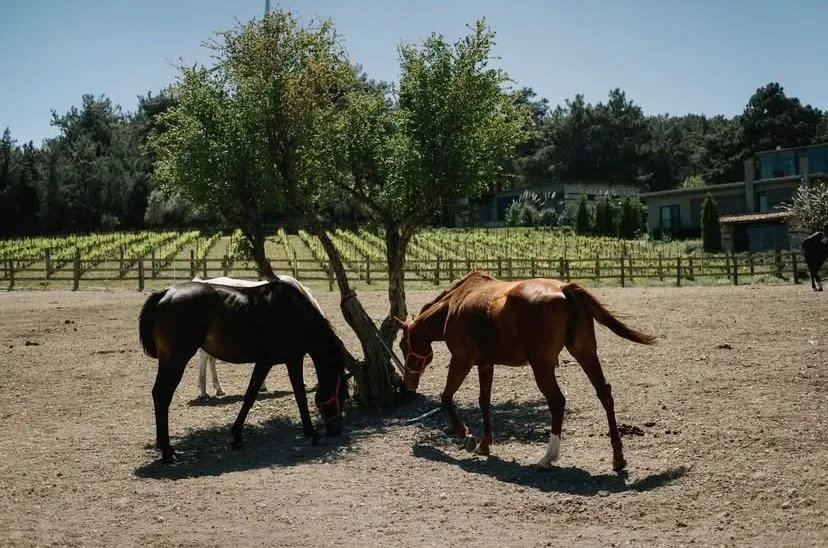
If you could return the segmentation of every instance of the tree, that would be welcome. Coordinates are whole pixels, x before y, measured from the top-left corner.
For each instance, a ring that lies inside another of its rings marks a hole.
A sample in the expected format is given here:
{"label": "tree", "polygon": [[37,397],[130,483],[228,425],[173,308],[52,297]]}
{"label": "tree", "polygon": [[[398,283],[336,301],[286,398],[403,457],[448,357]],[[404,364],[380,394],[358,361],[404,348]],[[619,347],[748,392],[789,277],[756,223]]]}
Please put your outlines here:
{"label": "tree", "polygon": [[805,184],[799,186],[793,195],[790,203],[784,205],[782,209],[793,214],[799,224],[812,232],[822,231],[828,233],[828,183],[822,182],[814,182],[809,185]]}
{"label": "tree", "polygon": [[821,129],[822,113],[810,105],[803,105],[798,98],[785,96],[784,88],[778,83],[772,82],[757,89],[750,98],[740,119],[740,123],[744,136],[745,147],[750,154],[779,147],[786,148],[807,145],[815,142]]}
{"label": "tree", "polygon": [[721,251],[721,231],[719,221],[719,216],[714,199],[709,192],[706,196],[701,209],[701,223],[703,246],[704,251],[708,253],[716,253]]}
{"label": "tree", "polygon": [[577,234],[582,235],[589,234],[591,225],[589,208],[588,208],[586,196],[582,195],[577,204],[574,225],[574,230]]}
{"label": "tree", "polygon": [[622,202],[618,230],[619,237],[625,239],[632,239],[636,238],[641,228],[641,212],[642,208],[641,203],[637,200],[634,201],[627,195]]}
{"label": "tree", "polygon": [[594,233],[599,236],[613,236],[617,234],[616,215],[616,207],[614,203],[610,201],[608,196],[603,196],[605,197],[596,204],[595,213],[595,226]]}
{"label": "tree", "polygon": [[701,176],[697,175],[693,175],[684,179],[681,184],[681,188],[696,188],[705,186],[705,181]]}
{"label": "tree", "polygon": [[374,333],[374,327],[354,298],[339,254],[327,234],[328,217],[324,214],[345,199],[361,210],[383,233],[389,277],[389,313],[380,330],[387,344],[392,341],[397,329],[393,317],[407,316],[404,287],[405,252],[412,237],[444,206],[463,196],[475,197],[496,179],[503,162],[523,134],[526,112],[519,108],[515,95],[500,90],[508,76],[486,66],[494,35],[480,21],[469,36],[452,46],[436,35],[428,39],[421,50],[407,45],[400,48],[402,76],[394,105],[373,86],[359,85],[354,68],[338,46],[330,21],[304,28],[285,11],[274,11],[260,21],[255,20],[219,34],[221,40],[214,43],[217,70],[185,69],[175,94],[178,104],[160,117],[166,131],[149,139],[158,155],[157,172],[163,182],[184,189],[195,202],[215,206],[229,222],[237,222],[253,246],[255,263],[266,278],[273,274],[264,255],[261,221],[263,204],[280,203],[298,214],[311,232],[319,238],[331,262],[341,293],[343,314],[360,339],[365,357],[365,369],[357,374],[360,397],[376,406],[390,404],[400,383]]}

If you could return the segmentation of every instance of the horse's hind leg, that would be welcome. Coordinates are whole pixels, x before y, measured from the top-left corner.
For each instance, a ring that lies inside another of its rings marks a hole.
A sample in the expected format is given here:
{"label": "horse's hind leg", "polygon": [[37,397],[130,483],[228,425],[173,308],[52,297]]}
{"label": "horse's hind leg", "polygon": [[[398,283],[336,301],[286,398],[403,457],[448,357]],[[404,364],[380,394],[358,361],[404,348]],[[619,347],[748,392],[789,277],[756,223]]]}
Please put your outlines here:
{"label": "horse's hind leg", "polygon": [[239,448],[243,446],[242,429],[245,421],[250,409],[255,401],[259,390],[264,379],[267,375],[273,365],[266,362],[257,362],[254,367],[244,399],[242,407],[231,429],[232,439],[232,448]]}
{"label": "horse's hind leg", "polygon": [[613,452],[613,469],[619,471],[625,468],[626,464],[623,454],[622,444],[616,421],[613,398],[610,384],[606,382],[597,354],[593,339],[592,348],[578,351],[580,349],[569,349],[579,363],[596,391],[597,396],[604,408],[607,415],[609,430]]}
{"label": "horse's hind leg", "polygon": [[305,437],[311,438],[316,443],[320,438],[314,428],[309,411],[306,390],[303,378],[303,368],[302,358],[288,360],[286,364],[290,381],[294,394],[297,405],[299,410]]}
{"label": "horse's hind leg", "polygon": [[558,460],[563,418],[566,400],[558,384],[555,374],[556,360],[530,360],[531,365],[537,386],[546,399],[551,417],[551,426],[550,437],[546,453],[537,463],[538,468],[551,469],[551,463]]}
{"label": "horse's hind leg", "polygon": [[216,367],[216,358],[208,354],[207,360],[210,370],[212,383],[214,388],[216,397],[222,397],[226,395],[226,394],[222,387],[218,378]]}
{"label": "horse's hind leg", "polygon": [[169,463],[174,460],[175,454],[169,440],[169,407],[175,391],[182,378],[186,365],[192,355],[182,355],[159,359],[158,368],[155,382],[152,391],[156,424],[156,445],[161,450],[163,462]]}
{"label": "horse's hind leg", "polygon": [[[202,349],[197,350],[198,372],[198,381],[199,399],[205,399],[209,398],[206,388],[206,374],[209,361],[213,358],[207,352]],[[213,384],[215,385],[217,380],[214,376]]]}

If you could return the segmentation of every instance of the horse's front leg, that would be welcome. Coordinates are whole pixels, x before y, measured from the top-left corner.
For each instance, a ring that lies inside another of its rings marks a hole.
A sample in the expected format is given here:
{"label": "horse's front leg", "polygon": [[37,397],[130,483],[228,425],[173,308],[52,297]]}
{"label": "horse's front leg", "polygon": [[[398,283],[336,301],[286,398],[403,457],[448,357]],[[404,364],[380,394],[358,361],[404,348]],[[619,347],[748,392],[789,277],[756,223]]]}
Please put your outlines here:
{"label": "horse's front leg", "polygon": [[493,364],[478,364],[479,381],[480,387],[479,404],[483,421],[483,434],[481,439],[474,451],[476,454],[485,455],[490,455],[490,446],[493,441],[490,407],[494,368]]}
{"label": "horse's front leg", "polygon": [[261,385],[273,365],[266,362],[257,362],[252,373],[245,395],[242,407],[231,429],[232,439],[231,443],[233,448],[241,448],[243,445],[242,432],[243,426],[250,409],[255,401]]}
{"label": "horse's front leg", "polygon": [[321,438],[315,430],[311,418],[308,406],[307,395],[303,377],[303,361],[301,357],[295,359],[291,359],[286,362],[290,382],[300,414],[303,429],[305,437],[311,438],[315,444]]}
{"label": "horse's front leg", "polygon": [[441,396],[441,403],[442,407],[447,414],[457,437],[462,440],[465,448],[469,451],[473,451],[476,446],[476,440],[466,425],[460,419],[456,411],[453,400],[454,395],[463,383],[473,365],[472,362],[459,361],[453,357],[450,363],[445,386]]}

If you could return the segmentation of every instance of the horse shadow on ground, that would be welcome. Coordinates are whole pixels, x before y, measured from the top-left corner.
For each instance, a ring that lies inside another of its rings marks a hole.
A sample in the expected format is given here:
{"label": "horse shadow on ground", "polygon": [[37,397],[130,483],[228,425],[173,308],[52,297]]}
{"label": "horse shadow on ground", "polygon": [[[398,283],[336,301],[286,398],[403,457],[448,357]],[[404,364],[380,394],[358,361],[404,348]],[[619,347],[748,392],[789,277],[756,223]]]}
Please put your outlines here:
{"label": "horse shadow on ground", "polygon": [[[455,439],[445,414],[440,412],[419,422],[420,433],[418,442],[413,445],[412,452],[414,457],[455,466],[467,473],[486,475],[499,481],[536,489],[545,492],[558,492],[573,495],[591,496],[604,493],[643,492],[669,485],[685,476],[690,471],[688,467],[681,466],[654,473],[642,478],[629,482],[629,471],[594,474],[577,466],[561,467],[554,466],[547,471],[511,460],[504,460],[495,455],[483,457],[465,453],[461,456],[454,456],[461,444]],[[548,408],[544,399],[518,401],[514,400],[492,405],[493,432],[497,443],[518,443],[533,447],[539,455],[545,450],[550,431]],[[457,407],[459,415],[467,424],[479,440],[481,432],[479,407],[471,405]],[[566,406],[564,422],[580,413],[577,407]],[[605,443],[608,456],[611,450],[607,432],[597,437],[596,443]]]}
{"label": "horse shadow on ground", "polygon": [[[193,429],[179,436],[170,436],[177,455],[177,461],[172,465],[161,462],[159,452],[152,442],[143,447],[151,461],[135,468],[135,475],[142,478],[176,480],[208,476],[216,476],[231,472],[276,467],[288,467],[311,462],[331,463],[348,456],[349,448],[363,438],[384,434],[389,425],[382,421],[382,414],[356,408],[349,403],[346,407],[345,430],[340,436],[330,437],[324,436],[324,425],[314,416],[314,426],[321,439],[316,443],[304,437],[300,422],[294,418],[275,417],[260,424],[245,424],[243,432],[245,446],[235,450],[230,448],[230,424]],[[265,393],[258,396],[257,401],[269,396],[274,398],[283,396],[276,393]],[[224,397],[215,405],[223,405],[225,400],[233,398]]]}
{"label": "horse shadow on ground", "polygon": [[[203,398],[199,396],[187,402],[187,405],[193,407],[218,407],[228,405],[241,404],[244,400],[244,393],[222,396],[220,397],[210,396]],[[278,390],[260,392],[257,396],[256,401],[260,402],[294,395],[292,391]]]}

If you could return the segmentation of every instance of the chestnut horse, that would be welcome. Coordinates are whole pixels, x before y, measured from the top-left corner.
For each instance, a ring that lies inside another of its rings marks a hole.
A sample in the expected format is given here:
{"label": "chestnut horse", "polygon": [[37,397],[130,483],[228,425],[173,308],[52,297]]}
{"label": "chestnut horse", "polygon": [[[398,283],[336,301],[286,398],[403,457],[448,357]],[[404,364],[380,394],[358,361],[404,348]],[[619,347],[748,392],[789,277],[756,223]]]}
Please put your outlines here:
{"label": "chestnut horse", "polygon": [[[637,343],[651,345],[656,339],[623,324],[580,284],[539,278],[510,282],[502,281],[482,272],[473,272],[451,285],[431,302],[422,307],[419,315],[409,321],[397,320],[402,330],[400,347],[405,357],[404,385],[415,391],[421,377],[433,357],[432,342],[444,341],[451,355],[445,387],[441,396],[442,407],[448,414],[452,427],[467,449],[488,456],[492,440],[490,406],[494,365],[519,366],[530,364],[538,387],[546,398],[551,416],[551,433],[547,450],[536,466],[548,469],[558,457],[565,400],[555,376],[559,353],[565,347],[579,363],[594,387],[607,415],[615,470],[622,470],[626,465],[615,417],[611,386],[606,381],[599,362],[593,320],[597,320],[621,337]],[[478,366],[480,389],[479,401],[483,422],[483,435],[478,444],[467,426],[459,419],[452,399],[474,365]]]}
{"label": "chestnut horse", "polygon": [[311,422],[302,375],[302,362],[305,354],[310,354],[315,367],[318,383],[315,400],[329,435],[338,435],[342,429],[341,405],[345,388],[344,367],[348,352],[327,319],[296,286],[278,279],[256,287],[236,287],[187,281],[150,295],[142,307],[139,318],[140,341],[146,354],[159,360],[156,378],[152,391],[156,423],[156,440],[164,462],[171,462],[176,456],[169,440],[168,421],[169,406],[188,362],[200,347],[220,360],[232,363],[255,363],[242,407],[232,428],[232,445],[236,448],[242,445],[242,427],[264,380],[273,365],[286,362],[289,376],[299,410],[305,435],[316,441],[318,437]]}

